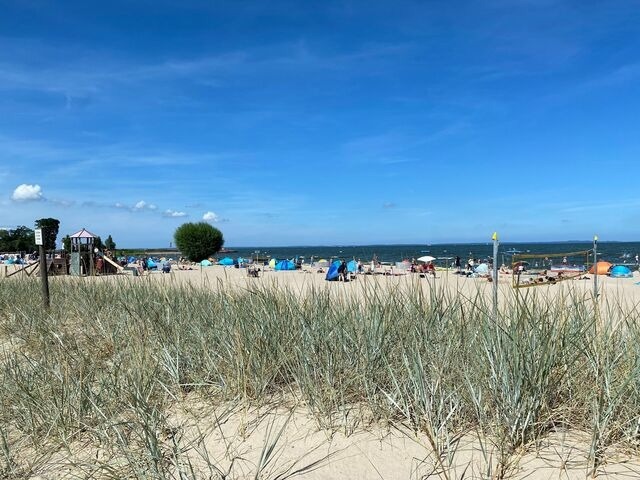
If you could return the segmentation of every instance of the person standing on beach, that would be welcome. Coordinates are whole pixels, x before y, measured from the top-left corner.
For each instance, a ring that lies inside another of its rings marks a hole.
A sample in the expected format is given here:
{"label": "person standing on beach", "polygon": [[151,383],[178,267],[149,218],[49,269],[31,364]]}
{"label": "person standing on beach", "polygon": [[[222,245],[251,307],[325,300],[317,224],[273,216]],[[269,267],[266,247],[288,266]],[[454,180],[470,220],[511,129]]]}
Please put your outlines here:
{"label": "person standing on beach", "polygon": [[461,269],[461,261],[460,256],[456,256],[455,261],[455,267],[457,272],[460,273]]}
{"label": "person standing on beach", "polygon": [[347,275],[348,271],[347,266],[345,261],[343,260],[338,268],[338,272],[340,280],[347,282]]}

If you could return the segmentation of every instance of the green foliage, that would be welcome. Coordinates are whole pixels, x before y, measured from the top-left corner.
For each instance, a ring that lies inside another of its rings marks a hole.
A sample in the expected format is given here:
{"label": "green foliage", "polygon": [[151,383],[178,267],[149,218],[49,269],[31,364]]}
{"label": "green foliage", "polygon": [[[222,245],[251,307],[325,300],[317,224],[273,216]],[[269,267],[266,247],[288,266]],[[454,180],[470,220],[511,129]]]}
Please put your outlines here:
{"label": "green foliage", "polygon": [[100,251],[104,250],[104,245],[102,241],[100,236],[96,236],[98,237],[94,238],[94,248],[98,248]]}
{"label": "green foliage", "polygon": [[70,253],[71,251],[71,239],[69,235],[66,235],[62,240],[62,242],[63,248],[65,252]]}
{"label": "green foliage", "polygon": [[26,226],[20,226],[14,229],[4,230],[0,230],[0,252],[32,252],[36,249],[34,231]]}
{"label": "green foliage", "polygon": [[116,244],[113,240],[111,235],[108,235],[108,236],[104,243],[105,248],[109,250],[115,250],[116,246]]}
{"label": "green foliage", "polygon": [[56,249],[56,241],[59,230],[59,220],[54,218],[43,218],[35,221],[35,227],[43,230],[43,234],[44,248],[48,251]]}
{"label": "green foliage", "polygon": [[181,252],[191,261],[200,261],[216,253],[222,248],[224,241],[222,232],[209,224],[204,222],[197,223],[186,223],[177,228],[174,234],[176,245]]}

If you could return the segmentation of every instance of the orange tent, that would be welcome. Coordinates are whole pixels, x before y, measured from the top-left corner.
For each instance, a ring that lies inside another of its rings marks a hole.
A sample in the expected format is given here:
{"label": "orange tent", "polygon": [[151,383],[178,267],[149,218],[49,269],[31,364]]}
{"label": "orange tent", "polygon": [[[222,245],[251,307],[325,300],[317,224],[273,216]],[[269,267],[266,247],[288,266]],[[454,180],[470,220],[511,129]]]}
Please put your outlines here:
{"label": "orange tent", "polygon": [[[600,275],[606,275],[612,266],[612,264],[608,262],[604,261],[600,261],[596,263],[597,274]],[[594,272],[594,266],[591,266],[590,270],[589,268],[589,273],[593,274]]]}

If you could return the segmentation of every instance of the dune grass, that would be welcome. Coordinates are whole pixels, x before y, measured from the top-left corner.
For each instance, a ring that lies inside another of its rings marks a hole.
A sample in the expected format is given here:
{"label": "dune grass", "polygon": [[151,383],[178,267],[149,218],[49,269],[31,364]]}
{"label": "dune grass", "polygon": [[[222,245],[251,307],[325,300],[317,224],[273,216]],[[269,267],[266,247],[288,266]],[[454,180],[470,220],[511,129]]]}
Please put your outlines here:
{"label": "dune grass", "polygon": [[[451,472],[460,439],[472,431],[482,440],[487,477],[506,478],[513,470],[520,455],[556,430],[576,430],[590,435],[589,474],[595,476],[612,447],[637,451],[640,438],[640,327],[636,324],[637,310],[614,301],[594,310],[593,301],[568,289],[550,299],[534,292],[519,297],[511,293],[502,305],[496,322],[491,307],[480,293],[470,298],[435,286],[428,292],[410,286],[388,290],[369,285],[361,297],[337,296],[321,288],[303,294],[282,288],[258,287],[248,290],[206,289],[177,284],[168,287],[151,283],[58,281],[51,283],[52,307],[47,313],[41,308],[38,281],[5,279],[0,286],[0,478],[25,478],[59,458],[87,476],[110,478],[203,478],[203,464],[209,478],[229,478],[228,473],[203,451],[198,466],[184,452],[199,447],[180,438],[166,418],[171,406],[193,396],[217,406],[238,403],[303,405],[312,412],[320,427],[349,433],[368,424],[405,425],[428,437],[433,475],[453,479]],[[266,445],[260,465],[272,463],[273,445]],[[98,452],[89,459],[75,453],[88,445]],[[259,465],[254,478],[271,478]]]}

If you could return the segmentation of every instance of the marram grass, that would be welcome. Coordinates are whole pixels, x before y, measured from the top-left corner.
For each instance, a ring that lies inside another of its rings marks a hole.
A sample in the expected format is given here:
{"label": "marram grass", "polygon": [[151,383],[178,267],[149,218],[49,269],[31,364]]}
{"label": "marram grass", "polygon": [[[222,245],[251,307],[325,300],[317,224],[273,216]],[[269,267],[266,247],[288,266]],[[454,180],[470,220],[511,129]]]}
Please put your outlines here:
{"label": "marram grass", "polygon": [[[482,294],[469,298],[436,287],[427,294],[413,287],[386,290],[370,285],[360,297],[337,296],[322,288],[301,293],[282,288],[260,287],[250,290],[205,289],[188,285],[159,286],[151,283],[63,281],[51,283],[52,307],[47,313],[41,309],[38,281],[0,280],[0,478],[29,477],[54,452],[72,448],[78,441],[101,446],[106,460],[73,465],[88,475],[109,478],[199,478],[199,474],[181,456],[181,444],[161,437],[169,407],[193,395],[219,406],[231,401],[261,404],[296,401],[312,411],[321,427],[346,429],[366,428],[366,422],[401,423],[427,435],[441,478],[447,478],[461,436],[475,431],[491,453],[487,476],[508,477],[514,456],[560,428],[587,432],[591,439],[590,451],[591,473],[596,474],[612,445],[637,450],[640,437],[640,327],[636,324],[637,310],[613,301],[596,313],[592,301],[570,291],[549,298],[529,292],[525,297],[512,296],[502,303],[497,321]],[[226,478],[208,458],[210,478]]]}

